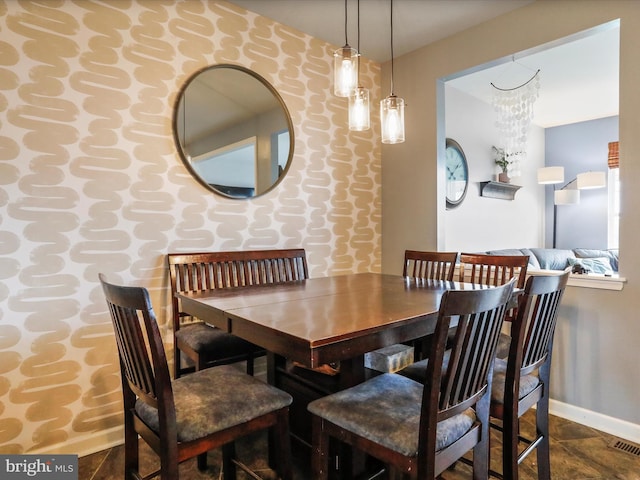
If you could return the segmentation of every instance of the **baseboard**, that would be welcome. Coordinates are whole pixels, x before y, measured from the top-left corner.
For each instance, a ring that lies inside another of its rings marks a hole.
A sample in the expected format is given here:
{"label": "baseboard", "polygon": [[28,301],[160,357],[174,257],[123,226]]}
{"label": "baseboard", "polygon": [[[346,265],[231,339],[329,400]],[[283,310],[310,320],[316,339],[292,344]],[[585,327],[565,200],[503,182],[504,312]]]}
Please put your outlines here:
{"label": "baseboard", "polygon": [[550,413],[566,419],[595,429],[618,437],[632,442],[640,444],[640,425],[622,420],[555,400],[550,400],[549,409]]}
{"label": "baseboard", "polygon": [[29,451],[30,454],[64,454],[77,455],[81,457],[114,447],[124,443],[124,426],[119,426],[114,428],[96,433],[88,433],[82,436],[76,437],[71,441],[41,449]]}

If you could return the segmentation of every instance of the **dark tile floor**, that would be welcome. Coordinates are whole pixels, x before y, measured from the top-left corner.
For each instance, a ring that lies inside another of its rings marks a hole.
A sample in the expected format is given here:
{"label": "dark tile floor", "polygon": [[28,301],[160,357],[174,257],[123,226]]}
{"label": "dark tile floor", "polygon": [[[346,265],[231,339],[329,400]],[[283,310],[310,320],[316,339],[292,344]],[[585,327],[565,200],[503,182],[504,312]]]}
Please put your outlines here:
{"label": "dark tile floor", "polygon": [[[640,457],[611,446],[617,438],[584,426],[553,416],[551,416],[551,464],[553,480],[640,480]],[[120,446],[83,457],[79,459],[79,480],[119,480],[123,478],[123,447]],[[238,444],[238,456],[267,480],[275,479],[275,474],[266,466],[266,440],[264,435],[258,435],[246,439]],[[221,479],[219,452],[209,452],[209,469],[205,472],[199,472],[194,461],[188,461],[181,465],[181,478],[186,480]],[[535,454],[531,454],[521,465],[521,480],[537,480]],[[471,479],[470,467],[459,463],[454,469],[443,473],[442,478],[446,480]],[[146,472],[152,471],[157,465],[155,456],[146,445],[142,446],[141,463]],[[501,451],[499,438],[495,433],[492,437],[492,466],[497,469]],[[295,466],[295,480],[310,480],[308,464],[301,465],[299,461]],[[531,412],[524,416],[523,431],[525,435],[531,430],[533,418]],[[243,480],[251,478],[239,470],[238,479]]]}
{"label": "dark tile floor", "polygon": [[[612,447],[618,438],[582,425],[554,416],[550,416],[551,466],[552,480],[640,480],[640,457]],[[124,446],[117,446],[79,459],[79,480],[122,480],[124,467]],[[276,480],[276,474],[268,468],[266,435],[260,433],[237,442],[237,452],[240,459],[266,480]],[[195,460],[184,462],[180,467],[181,480],[222,480],[220,451],[211,451],[208,456],[209,469],[204,472],[198,471]],[[157,455],[141,440],[140,464],[143,475],[158,469]],[[454,469],[444,472],[441,476],[442,480],[467,480],[472,478],[471,467],[459,462]],[[497,431],[492,430],[491,445],[491,468],[501,472],[501,441]],[[520,467],[520,480],[537,480],[535,452],[524,460]],[[309,460],[294,458],[294,480],[311,480]],[[535,411],[528,411],[521,420],[521,428],[524,436],[530,438],[534,436]],[[266,360],[262,357],[256,360],[254,375],[266,381]],[[247,480],[251,478],[239,469],[238,480]],[[640,451],[640,446],[631,444],[633,451]],[[239,363],[237,368],[244,370],[244,364]]]}

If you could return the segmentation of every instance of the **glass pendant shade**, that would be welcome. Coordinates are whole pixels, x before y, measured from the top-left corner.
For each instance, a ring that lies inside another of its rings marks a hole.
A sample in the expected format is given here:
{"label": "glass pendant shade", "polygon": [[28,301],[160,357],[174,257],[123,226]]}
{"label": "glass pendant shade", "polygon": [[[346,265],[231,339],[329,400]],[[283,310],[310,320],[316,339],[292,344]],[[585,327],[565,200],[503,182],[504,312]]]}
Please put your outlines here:
{"label": "glass pendant shade", "polygon": [[352,131],[364,131],[370,129],[370,108],[369,93],[368,89],[361,87],[357,87],[349,97],[349,129]]}
{"label": "glass pendant shade", "polygon": [[404,100],[394,95],[391,95],[380,101],[380,113],[382,128],[382,143],[389,144],[401,143],[405,140],[404,117]]}
{"label": "glass pendant shade", "polygon": [[564,190],[556,190],[554,193],[554,205],[571,205],[580,203],[580,191],[576,189],[566,189]]}
{"label": "glass pendant shade", "polygon": [[546,167],[538,169],[537,176],[538,184],[556,184],[564,182],[564,167],[558,166],[553,166],[551,167]]}
{"label": "glass pendant shade", "polygon": [[358,84],[358,63],[359,55],[357,50],[347,45],[334,52],[334,94],[339,97],[349,97]]}
{"label": "glass pendant shade", "polygon": [[601,188],[606,186],[606,177],[605,172],[585,172],[577,175],[577,187],[579,190]]}

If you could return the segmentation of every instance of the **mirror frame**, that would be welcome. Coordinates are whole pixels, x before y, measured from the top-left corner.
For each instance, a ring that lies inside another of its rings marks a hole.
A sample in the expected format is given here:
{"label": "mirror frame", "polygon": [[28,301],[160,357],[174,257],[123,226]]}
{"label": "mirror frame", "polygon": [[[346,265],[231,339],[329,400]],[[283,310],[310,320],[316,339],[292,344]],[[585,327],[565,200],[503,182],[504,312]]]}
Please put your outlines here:
{"label": "mirror frame", "polygon": [[[216,194],[227,198],[239,200],[247,200],[259,197],[272,191],[280,184],[287,174],[290,168],[293,158],[295,142],[295,137],[293,128],[293,124],[290,113],[283,99],[276,89],[267,80],[257,73],[241,65],[229,64],[218,64],[214,65],[209,65],[198,70],[191,75],[184,83],[177,95],[173,109],[172,118],[172,127],[175,146],[183,163],[194,179],[208,190]],[[249,75],[261,83],[274,97],[280,106],[285,117],[289,134],[289,150],[286,165],[276,181],[267,189],[259,193],[247,197],[231,195],[215,188],[205,181],[195,170],[188,159],[186,153],[183,149],[183,143],[180,138],[178,127],[178,112],[180,104],[188,87],[202,74],[217,69],[232,69]]]}

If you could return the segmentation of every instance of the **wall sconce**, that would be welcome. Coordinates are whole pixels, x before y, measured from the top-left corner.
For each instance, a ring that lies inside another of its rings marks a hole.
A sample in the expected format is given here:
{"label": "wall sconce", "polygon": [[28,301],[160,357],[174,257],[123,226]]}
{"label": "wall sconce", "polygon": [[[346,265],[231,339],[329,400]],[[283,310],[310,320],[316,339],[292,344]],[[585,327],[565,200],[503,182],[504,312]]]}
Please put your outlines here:
{"label": "wall sconce", "polygon": [[[580,190],[601,188],[606,186],[606,177],[605,172],[590,172],[592,171],[578,174],[575,179],[572,180],[559,189],[554,189],[553,231],[553,248],[556,248],[557,205],[574,205],[580,203]],[[538,183],[544,185],[564,183],[564,167],[546,167],[538,169]]]}

